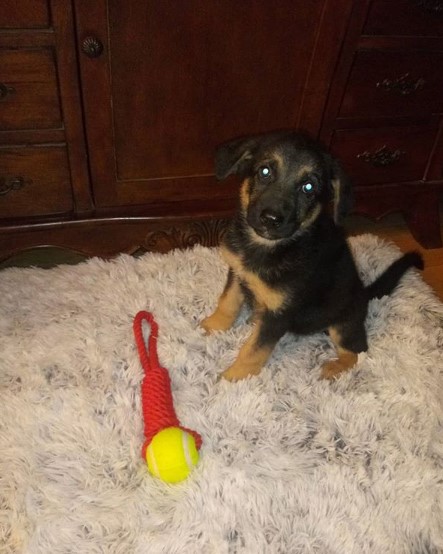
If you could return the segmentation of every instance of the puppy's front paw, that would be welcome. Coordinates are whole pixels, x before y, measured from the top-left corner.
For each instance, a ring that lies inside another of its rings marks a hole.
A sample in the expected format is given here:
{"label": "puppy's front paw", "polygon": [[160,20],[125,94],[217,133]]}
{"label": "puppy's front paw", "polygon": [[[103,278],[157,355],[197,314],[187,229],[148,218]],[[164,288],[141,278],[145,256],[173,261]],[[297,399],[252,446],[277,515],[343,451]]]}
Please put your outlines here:
{"label": "puppy's front paw", "polygon": [[249,376],[256,375],[260,373],[261,367],[252,367],[249,365],[240,363],[237,361],[221,374],[221,378],[233,382],[245,379]]}
{"label": "puppy's front paw", "polygon": [[326,379],[327,380],[334,380],[339,378],[342,373],[350,369],[349,366],[344,365],[339,359],[335,359],[337,360],[332,360],[323,364],[321,369],[320,380]]}
{"label": "puppy's front paw", "polygon": [[211,317],[208,317],[206,318],[200,322],[200,326],[204,331],[206,335],[209,335],[214,330],[211,325]]}
{"label": "puppy's front paw", "polygon": [[233,382],[244,379],[247,375],[242,375],[242,372],[236,369],[231,366],[231,367],[224,371],[220,376],[221,379],[224,379],[228,381]]}
{"label": "puppy's front paw", "polygon": [[220,314],[215,313],[210,316],[204,319],[200,324],[201,328],[206,332],[204,333],[208,335],[215,331],[226,331],[231,327],[232,323],[231,319],[229,319]]}

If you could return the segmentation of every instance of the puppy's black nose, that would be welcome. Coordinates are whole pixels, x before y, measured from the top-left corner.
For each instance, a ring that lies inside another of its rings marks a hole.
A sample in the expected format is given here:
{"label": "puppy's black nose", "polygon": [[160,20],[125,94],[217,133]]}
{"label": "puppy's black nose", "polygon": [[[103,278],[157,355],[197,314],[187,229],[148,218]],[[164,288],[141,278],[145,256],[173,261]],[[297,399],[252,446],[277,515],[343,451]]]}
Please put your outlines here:
{"label": "puppy's black nose", "polygon": [[270,209],[266,209],[261,212],[260,216],[260,220],[263,225],[269,228],[277,228],[283,223],[284,217],[280,214]]}

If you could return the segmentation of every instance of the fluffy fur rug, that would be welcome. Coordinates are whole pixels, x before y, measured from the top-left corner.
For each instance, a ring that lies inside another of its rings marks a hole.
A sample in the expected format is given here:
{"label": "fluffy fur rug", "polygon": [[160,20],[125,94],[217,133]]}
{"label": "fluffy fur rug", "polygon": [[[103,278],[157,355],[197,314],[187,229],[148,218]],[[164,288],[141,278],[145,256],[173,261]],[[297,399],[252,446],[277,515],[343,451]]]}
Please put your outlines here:
{"label": "fluffy fur rug", "polygon": [[[216,249],[196,248],[163,255],[147,254],[137,260],[126,255],[109,262],[93,259],[77,266],[62,266],[51,270],[11,269],[0,272],[0,552],[5,553],[219,554],[300,553],[374,554],[443,552],[443,307],[416,272],[410,271],[392,296],[371,302],[367,325],[371,350],[360,358],[357,368],[334,383],[318,381],[320,364],[333,355],[332,345],[324,334],[301,338],[285,336],[261,375],[236,384],[216,381],[217,374],[231,362],[249,330],[246,313],[234,330],[205,338],[197,323],[212,310],[224,283],[225,269]],[[204,441],[200,462],[188,480],[178,485],[166,485],[150,476],[139,454],[143,439],[139,391],[142,373],[132,334],[132,318],[141,309],[153,310],[160,327],[159,356],[171,376],[176,411],[183,424],[201,432]],[[371,282],[398,254],[396,249],[367,234],[351,241],[364,281]]]}

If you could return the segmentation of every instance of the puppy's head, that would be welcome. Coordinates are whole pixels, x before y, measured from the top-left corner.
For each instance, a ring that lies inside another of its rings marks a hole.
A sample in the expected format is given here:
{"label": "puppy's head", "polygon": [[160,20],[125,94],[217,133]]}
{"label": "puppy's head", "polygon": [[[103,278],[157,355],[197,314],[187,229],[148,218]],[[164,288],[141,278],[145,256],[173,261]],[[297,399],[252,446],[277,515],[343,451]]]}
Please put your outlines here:
{"label": "puppy's head", "polygon": [[290,131],[256,136],[237,140],[221,145],[216,154],[216,177],[221,180],[232,174],[239,174],[243,179],[240,197],[242,213],[251,229],[260,237],[272,241],[290,238],[311,225],[317,218],[323,209],[332,201],[334,210],[334,218],[337,223],[349,210],[351,203],[351,190],[350,183],[336,160],[331,157],[317,142],[300,133]]}

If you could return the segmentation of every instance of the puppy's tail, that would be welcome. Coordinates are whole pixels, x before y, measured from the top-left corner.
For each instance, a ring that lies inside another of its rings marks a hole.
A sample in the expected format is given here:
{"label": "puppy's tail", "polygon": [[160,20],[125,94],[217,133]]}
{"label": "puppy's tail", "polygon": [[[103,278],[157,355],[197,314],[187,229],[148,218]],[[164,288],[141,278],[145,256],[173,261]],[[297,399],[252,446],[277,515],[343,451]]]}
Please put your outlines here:
{"label": "puppy's tail", "polygon": [[376,298],[380,298],[391,293],[396,286],[403,275],[409,268],[414,267],[421,270],[424,270],[424,264],[422,256],[416,252],[408,252],[401,257],[392,264],[370,285],[366,289],[369,299]]}

